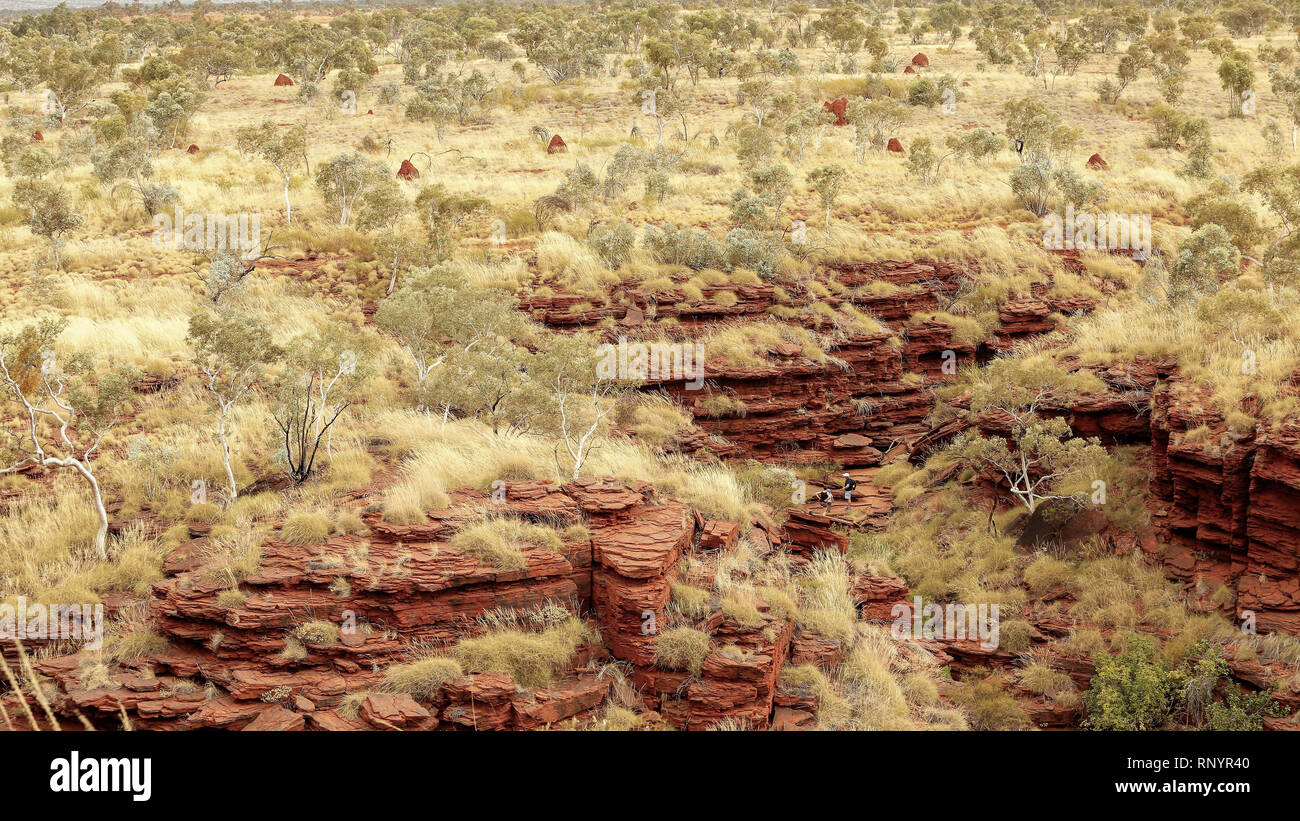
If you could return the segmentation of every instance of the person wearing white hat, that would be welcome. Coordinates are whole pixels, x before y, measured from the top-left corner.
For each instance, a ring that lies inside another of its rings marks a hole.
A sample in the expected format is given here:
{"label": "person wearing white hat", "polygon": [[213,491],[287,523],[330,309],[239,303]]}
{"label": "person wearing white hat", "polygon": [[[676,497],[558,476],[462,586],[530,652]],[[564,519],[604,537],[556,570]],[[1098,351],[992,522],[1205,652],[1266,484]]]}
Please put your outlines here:
{"label": "person wearing white hat", "polygon": [[858,485],[857,481],[852,478],[849,473],[846,472],[842,474],[845,480],[843,485],[844,495],[845,502],[851,502],[851,495]]}

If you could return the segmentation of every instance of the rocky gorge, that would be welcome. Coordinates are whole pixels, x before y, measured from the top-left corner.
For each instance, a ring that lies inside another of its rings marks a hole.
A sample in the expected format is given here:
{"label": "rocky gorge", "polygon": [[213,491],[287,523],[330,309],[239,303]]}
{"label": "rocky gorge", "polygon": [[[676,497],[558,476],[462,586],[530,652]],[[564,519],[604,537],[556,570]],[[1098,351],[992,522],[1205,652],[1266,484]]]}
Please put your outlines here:
{"label": "rocky gorge", "polygon": [[[665,670],[655,657],[675,583],[707,585],[715,564],[738,546],[744,522],[712,519],[645,484],[586,477],[567,483],[507,480],[499,497],[458,487],[449,506],[415,525],[391,525],[358,493],[337,503],[359,515],[365,529],[306,546],[270,537],[255,570],[239,580],[240,599],[222,595],[232,587],[213,561],[202,527],[171,555],[143,606],[168,644],[106,669],[93,669],[87,654],[47,655],[32,662],[48,683],[48,715],[63,726],[252,730],[353,729],[518,730],[589,724],[608,703],[677,729],[706,729],[723,721],[754,729],[802,730],[816,725],[818,695],[781,683],[786,665],[813,665],[830,677],[844,660],[845,648],[760,597],[757,618],[739,618],[719,606],[694,619],[715,641],[697,671]],[[996,332],[979,341],[959,341],[956,327],[933,315],[964,287],[964,269],[955,263],[886,261],[845,267],[835,273],[846,287],[885,283],[881,296],[857,291],[847,299],[886,327],[842,341],[831,364],[812,361],[795,345],[779,346],[756,368],[705,366],[703,390],[663,377],[644,386],[674,398],[693,418],[677,446],[700,457],[843,467],[864,481],[853,519],[795,505],[784,517],[755,519],[744,540],[760,557],[784,553],[797,568],[820,550],[847,553],[852,530],[884,528],[894,505],[889,494],[869,486],[875,470],[903,459],[918,464],[967,427],[1005,433],[1006,419],[959,417],[932,425],[936,386],[957,371],[1057,327],[1059,315],[1092,310],[1091,298],[1054,296],[1046,286],[1000,305]],[[1049,402],[1078,435],[1150,449],[1149,526],[1136,533],[1112,534],[1121,548],[1142,551],[1206,608],[1238,621],[1248,610],[1260,631],[1300,631],[1300,435],[1292,420],[1273,420],[1244,435],[1188,396],[1196,391],[1171,362],[1142,361],[1091,368],[1108,390]],[[385,668],[408,659],[411,647],[447,647],[484,630],[477,620],[491,610],[535,607],[554,601],[594,624],[600,639],[582,641],[555,682],[525,687],[501,672],[466,671],[423,699],[384,688]],[[607,337],[639,331],[654,317],[673,316],[688,336],[719,324],[762,318],[777,303],[772,284],[736,287],[737,301],[684,306],[679,294],[626,292],[598,307],[575,295],[531,296],[520,307],[554,329],[601,328]],[[565,539],[561,548],[524,546],[524,567],[508,569],[446,548],[453,534],[485,510],[534,522],[582,526],[585,537]],[[967,640],[908,640],[900,663],[950,668],[953,675],[1012,666],[1017,656]],[[857,569],[852,590],[860,619],[888,624],[892,607],[912,596],[903,578]],[[1084,689],[1092,675],[1091,662],[1059,646],[1071,627],[1058,617],[1034,621],[1030,641]],[[1024,690],[1017,693],[1035,726],[1076,727],[1081,713]],[[1233,661],[1235,678],[1256,688],[1288,680],[1291,671],[1265,662]],[[345,625],[322,641],[294,637],[308,620]],[[9,692],[1,702],[14,724],[42,723]],[[1300,706],[1300,694],[1287,684],[1273,696],[1292,713]],[[705,399],[725,394],[739,411],[711,413]],[[1291,728],[1290,719],[1268,719],[1268,727]]]}

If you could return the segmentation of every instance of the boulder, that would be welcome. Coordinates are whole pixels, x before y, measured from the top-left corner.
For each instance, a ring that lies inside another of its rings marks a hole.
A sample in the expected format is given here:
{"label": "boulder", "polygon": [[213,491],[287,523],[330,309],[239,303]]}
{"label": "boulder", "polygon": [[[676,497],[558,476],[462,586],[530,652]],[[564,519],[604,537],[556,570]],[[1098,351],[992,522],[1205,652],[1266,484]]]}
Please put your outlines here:
{"label": "boulder", "polygon": [[567,153],[567,145],[559,134],[554,134],[546,148],[547,154]]}
{"label": "boulder", "polygon": [[886,148],[888,152],[903,154],[904,150],[900,141],[896,138],[890,138]]}
{"label": "boulder", "polygon": [[818,550],[834,550],[842,555],[848,552],[849,537],[831,529],[832,523],[830,518],[813,510],[793,508],[788,513],[788,518],[781,531],[781,539],[792,553],[811,554]]}
{"label": "boulder", "polygon": [[840,452],[840,458],[847,464],[851,463],[855,465],[877,465],[882,461],[883,455],[879,450],[872,446],[872,439],[857,433],[846,433],[835,438],[831,444],[832,448]]}
{"label": "boulder", "polygon": [[1079,508],[1072,500],[1048,499],[1042,503],[1025,519],[1016,546],[1030,550],[1048,547],[1074,548],[1104,529],[1106,520],[1103,514],[1092,508]]}
{"label": "boulder", "polygon": [[274,705],[260,712],[253,720],[243,727],[243,731],[263,731],[278,732],[302,730],[305,723],[303,716],[278,705]]}
{"label": "boulder", "polygon": [[637,305],[633,302],[627,309],[622,321],[624,325],[634,326],[641,325],[645,320],[645,312]]}
{"label": "boulder", "polygon": [[345,718],[335,710],[316,711],[305,715],[314,729],[329,731],[362,731],[372,729],[358,718],[354,719]]}
{"label": "boulder", "polygon": [[412,699],[410,695],[404,693],[392,694],[370,693],[362,703],[359,711],[360,717],[370,725],[379,729],[394,729],[421,722],[430,718],[431,713]]}
{"label": "boulder", "polygon": [[852,591],[853,597],[862,619],[884,621],[893,619],[893,609],[896,604],[907,602],[910,591],[906,583],[898,576],[880,576],[868,570],[855,576]]}
{"label": "boulder", "polygon": [[274,81],[274,86],[293,86],[295,81],[283,74],[279,74]]}
{"label": "boulder", "polygon": [[771,730],[776,731],[808,731],[816,729],[816,718],[814,714],[806,711],[782,707],[776,707],[773,716]]}
{"label": "boulder", "polygon": [[264,711],[272,711],[272,715],[263,721],[268,723],[277,715],[289,724],[293,720],[273,711],[277,709],[284,709],[279,707],[268,709],[265,703],[259,701],[251,702],[241,702],[228,697],[222,697],[205,703],[201,708],[188,717],[188,726],[196,728],[240,729],[260,717]]}
{"label": "boulder", "polygon": [[833,441],[833,447],[840,449],[857,449],[871,447],[872,440],[860,434],[854,433],[848,433],[837,437]]}
{"label": "boulder", "polygon": [[711,520],[706,522],[700,533],[700,545],[703,550],[727,550],[733,548],[740,534],[740,523],[736,521],[716,520]]}
{"label": "boulder", "polygon": [[515,683],[510,676],[504,673],[483,672],[471,674],[445,683],[443,692],[447,700],[447,708],[442,713],[449,722],[466,728],[491,731],[507,729],[514,718],[512,700],[516,693]]}
{"label": "boulder", "polygon": [[795,637],[790,647],[790,663],[794,665],[813,664],[828,672],[833,671],[839,667],[844,657],[844,651],[837,642],[802,629]]}
{"label": "boulder", "polygon": [[598,707],[605,699],[610,688],[610,679],[592,675],[588,675],[547,687],[516,695],[512,700],[513,726],[519,729],[534,729],[558,723],[574,717],[586,714]]}
{"label": "boulder", "polygon": [[404,159],[397,173],[397,178],[407,181],[418,179],[420,176],[418,169],[411,163],[409,159]]}

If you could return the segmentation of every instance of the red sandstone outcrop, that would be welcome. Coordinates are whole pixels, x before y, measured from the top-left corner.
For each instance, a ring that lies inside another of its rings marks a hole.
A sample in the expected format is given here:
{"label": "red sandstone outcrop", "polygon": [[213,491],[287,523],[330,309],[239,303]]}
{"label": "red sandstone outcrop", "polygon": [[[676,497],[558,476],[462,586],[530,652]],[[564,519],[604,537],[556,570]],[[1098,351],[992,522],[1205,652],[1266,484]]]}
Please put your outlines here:
{"label": "red sandstone outcrop", "polygon": [[865,620],[879,622],[892,622],[894,618],[893,609],[895,605],[902,603],[911,604],[909,597],[910,592],[906,583],[898,576],[881,576],[866,572],[856,575],[853,590],[853,596],[858,605],[860,615]]}
{"label": "red sandstone outcrop", "polygon": [[591,577],[593,603],[606,645],[615,656],[639,666],[653,665],[657,635],[646,627],[651,617],[658,621],[671,598],[671,571],[689,544],[694,532],[694,520],[683,507],[674,502],[662,506],[639,509],[634,519],[627,510],[610,514],[623,523],[616,529],[592,530],[593,565]]}
{"label": "red sandstone outcrop", "polygon": [[[590,538],[555,549],[524,546],[525,567],[510,571],[444,547],[459,526],[480,516],[487,499],[467,489],[454,491],[452,508],[428,512],[426,523],[399,526],[384,522],[376,512],[363,513],[368,535],[332,535],[324,544],[301,546],[270,538],[264,545],[258,569],[239,583],[244,599],[223,598],[231,579],[214,571],[205,535],[178,549],[166,561],[166,578],[154,584],[153,620],[171,646],[109,670],[91,689],[82,685],[85,666],[96,659],[80,654],[41,660],[37,668],[61,686],[52,704],[61,716],[79,712],[96,726],[150,728],[260,730],[453,729],[531,729],[593,718],[611,693],[612,680],[587,663],[610,657],[623,663],[645,699],[641,706],[680,728],[703,729],[725,719],[756,728],[769,727],[774,713],[775,682],[798,632],[804,657],[826,658],[839,652],[761,604],[762,624],[741,626],[717,611],[703,619],[716,644],[697,676],[656,666],[657,623],[663,623],[682,558],[693,549],[712,557],[737,546],[737,522],[707,521],[679,502],[657,498],[649,485],[586,477],[561,486],[549,481],[508,482],[497,512],[563,524],[584,521]],[[546,602],[566,603],[595,620],[603,646],[581,646],[567,671],[551,686],[522,689],[504,673],[469,670],[426,701],[381,690],[385,666],[405,659],[409,644],[450,644],[481,630],[474,618],[492,608],[524,608]],[[783,540],[796,557],[826,548],[844,552],[849,541],[823,517],[796,511],[780,534],[760,523],[761,539]],[[290,653],[294,628],[309,619],[356,626],[325,645],[301,638]],[[863,591],[893,589],[885,582],[867,585]]]}
{"label": "red sandstone outcrop", "polygon": [[786,662],[795,628],[793,621],[776,618],[764,612],[762,623],[755,627],[742,626],[724,618],[712,631],[716,645],[728,649],[711,651],[705,659],[700,676],[694,677],[682,672],[653,669],[638,670],[632,679],[642,687],[649,706],[658,710],[666,721],[681,729],[707,729],[720,720],[730,719],[752,729],[767,729],[771,719],[777,677]]}
{"label": "red sandstone outcrop", "polygon": [[[1108,386],[1108,392],[1048,400],[1044,412],[1065,417],[1077,435],[1097,437],[1106,445],[1132,442],[1151,443],[1153,520],[1160,538],[1137,541],[1173,577],[1186,582],[1189,592],[1237,621],[1252,613],[1258,631],[1300,632],[1300,504],[1300,431],[1290,422],[1232,430],[1205,390],[1176,375],[1173,362],[1143,362],[1090,368]],[[956,434],[975,424],[989,434],[1008,435],[1010,421],[988,413],[973,421],[960,415],[914,441],[912,456],[918,461]],[[959,396],[952,403],[960,409],[964,400]]]}
{"label": "red sandstone outcrop", "polygon": [[1055,299],[1025,297],[1010,300],[999,307],[998,347],[1009,347],[1018,340],[1051,332],[1056,328],[1057,322],[1052,318],[1052,314],[1066,314],[1091,311],[1095,306],[1095,301],[1088,297],[1078,297]]}
{"label": "red sandstone outcrop", "polygon": [[[678,728],[702,729],[726,718],[754,728],[805,729],[815,724],[816,699],[781,691],[776,680],[785,662],[836,669],[845,649],[760,607],[760,625],[740,625],[718,611],[702,619],[716,644],[697,676],[656,666],[657,631],[688,553],[733,551],[740,539],[739,522],[705,519],[680,502],[658,499],[649,485],[587,478],[573,483],[509,482],[502,512],[564,523],[584,521],[591,538],[556,550],[526,547],[524,569],[506,571],[443,548],[458,526],[474,516],[481,495],[462,489],[450,511],[433,511],[418,525],[394,526],[367,512],[368,537],[334,536],[324,545],[301,547],[270,540],[257,571],[242,582],[250,597],[234,606],[216,600],[230,586],[208,572],[204,535],[168,558],[168,577],[156,585],[155,619],[174,646],[113,673],[112,686],[85,689],[77,657],[43,660],[39,669],[63,686],[58,711],[79,710],[100,726],[113,726],[124,712],[136,726],[244,729],[528,729],[592,717],[610,693],[612,683],[585,665],[598,651],[624,663],[647,708]],[[912,316],[939,308],[941,298],[957,292],[963,271],[943,263],[894,263],[844,265],[836,272],[842,285],[886,283],[893,287],[843,298],[880,318],[893,330],[846,340],[835,352],[849,370],[806,360],[797,345],[779,347],[763,367],[707,370],[710,382],[747,405],[744,417],[696,418],[699,427],[737,444],[749,456],[801,455],[872,467],[897,457],[900,438],[920,454],[974,424],[991,434],[1007,430],[1007,419],[959,417],[931,431],[924,421],[932,402],[919,375],[938,380],[948,351],[965,363],[1057,327],[1052,315],[1092,309],[1092,299],[1058,299],[1041,289],[1002,305],[995,339],[957,345],[946,322]],[[1156,522],[1168,546],[1143,548],[1196,589],[1228,588],[1235,608],[1256,611],[1260,629],[1300,629],[1297,546],[1300,542],[1300,433],[1287,424],[1272,431],[1230,432],[1224,419],[1183,389],[1170,363],[1090,366],[1109,389],[1048,404],[1044,412],[1066,416],[1076,432],[1112,443],[1152,440]],[[555,685],[522,689],[505,673],[469,671],[426,702],[374,692],[385,665],[402,659],[409,642],[447,643],[475,633],[474,617],[496,607],[523,607],[545,601],[568,601],[598,625],[605,649],[583,648]],[[779,543],[799,562],[818,550],[848,551],[843,519],[797,508],[781,526],[760,523],[747,538],[761,556]],[[608,318],[639,326],[652,301],[661,313],[680,310],[680,292],[656,298],[628,289],[626,301],[574,312],[582,298],[564,294],[532,299],[526,307],[561,325],[597,324]],[[336,621],[346,613],[378,629],[345,635],[336,646],[305,645],[302,658],[285,659],[286,636],[306,615]],[[883,623],[910,594],[902,579],[857,573],[852,590],[862,618]],[[981,667],[1008,668],[1016,657],[969,641],[942,641],[931,650],[961,674]],[[690,307],[695,324],[765,311],[775,303],[770,284],[737,289],[740,313]],[[1029,715],[1040,727],[1072,726],[1078,712],[1031,697]],[[1037,645],[1070,633],[1069,619],[1044,616],[1029,637]],[[1085,687],[1092,666],[1067,660],[1052,662]],[[691,407],[702,397],[675,381],[656,383]],[[1267,685],[1270,671],[1237,665],[1234,676]]]}
{"label": "red sandstone outcrop", "polygon": [[1248,610],[1255,616],[1257,630],[1300,632],[1300,504],[1300,435],[1291,423],[1245,431],[1230,430],[1221,414],[1214,410],[1203,393],[1175,379],[1154,395],[1151,416],[1153,470],[1152,494],[1160,502],[1154,517],[1165,538],[1165,547],[1156,557],[1171,573],[1208,597],[1222,586],[1232,595],[1224,607],[1239,621]]}
{"label": "red sandstone outcrop", "polygon": [[699,544],[701,549],[708,550],[728,550],[734,547],[741,531],[740,523],[735,521],[720,521],[714,520],[706,522],[700,532]]}
{"label": "red sandstone outcrop", "polygon": [[808,509],[792,509],[782,531],[783,541],[787,542],[792,553],[801,554],[810,554],[818,550],[831,550],[842,554],[846,553],[849,545],[849,537],[831,529],[832,523],[829,517]]}
{"label": "red sandstone outcrop", "polygon": [[[999,316],[1004,325],[987,343],[957,342],[952,325],[939,319],[913,319],[916,313],[939,310],[967,281],[967,269],[953,263],[884,261],[835,265],[837,282],[854,290],[850,296],[824,298],[831,306],[846,302],[886,323],[892,330],[843,340],[834,355],[848,367],[806,360],[797,346],[777,346],[764,366],[745,368],[709,363],[703,369],[709,390],[688,390],[683,380],[651,379],[646,388],[665,390],[693,412],[702,436],[692,429],[677,446],[688,453],[704,448],[716,454],[817,461],[836,461],[850,467],[875,465],[892,445],[927,433],[924,420],[933,405],[926,381],[948,379],[958,366],[980,361],[1018,340],[1056,329],[1058,315],[1093,309],[1089,298],[1055,298],[1048,293],[1009,302]],[[763,318],[777,302],[772,284],[705,288],[701,305],[686,305],[681,289],[660,289],[651,294],[630,286],[605,305],[593,306],[588,298],[575,294],[532,296],[521,301],[521,308],[544,323],[561,328],[590,327],[608,323],[642,324],[652,304],[659,319],[673,317],[689,328],[727,319]],[[718,392],[744,403],[744,414],[710,415],[700,404]],[[737,297],[729,306],[709,302],[712,293],[726,289]],[[796,290],[787,297],[793,305],[807,304],[812,297]]]}

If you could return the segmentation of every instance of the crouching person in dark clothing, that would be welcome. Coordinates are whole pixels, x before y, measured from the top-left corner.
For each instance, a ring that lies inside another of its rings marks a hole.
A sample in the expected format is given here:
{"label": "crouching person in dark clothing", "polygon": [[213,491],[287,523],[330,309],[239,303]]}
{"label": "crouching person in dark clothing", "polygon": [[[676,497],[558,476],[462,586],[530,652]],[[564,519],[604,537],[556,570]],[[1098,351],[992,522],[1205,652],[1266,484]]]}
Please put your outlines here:
{"label": "crouching person in dark clothing", "polygon": [[824,512],[829,514],[833,498],[831,491],[826,488],[822,488],[814,497],[814,499],[822,504]]}

